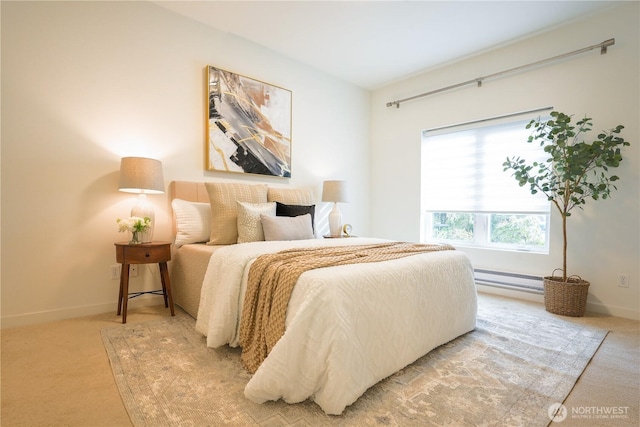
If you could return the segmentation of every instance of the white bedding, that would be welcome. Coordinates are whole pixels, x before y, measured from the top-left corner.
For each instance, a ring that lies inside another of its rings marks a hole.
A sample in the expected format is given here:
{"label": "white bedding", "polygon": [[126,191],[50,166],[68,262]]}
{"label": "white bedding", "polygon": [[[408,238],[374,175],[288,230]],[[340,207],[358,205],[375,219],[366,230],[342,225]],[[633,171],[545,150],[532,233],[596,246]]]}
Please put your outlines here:
{"label": "white bedding", "polygon": [[[436,347],[474,329],[477,309],[476,291],[471,264],[464,253],[457,251],[439,251],[378,263],[349,265],[308,271],[301,276],[292,295],[287,314],[285,333],[246,386],[244,396],[257,403],[281,399],[293,404],[311,398],[328,414],[340,414],[371,386],[409,364]],[[347,239],[320,239],[286,242],[260,242],[232,245],[218,249],[211,258],[202,289],[196,329],[207,337],[208,347],[238,346],[240,318],[247,274],[252,261],[259,255],[294,247],[366,244],[384,242],[378,239],[351,238]]]}

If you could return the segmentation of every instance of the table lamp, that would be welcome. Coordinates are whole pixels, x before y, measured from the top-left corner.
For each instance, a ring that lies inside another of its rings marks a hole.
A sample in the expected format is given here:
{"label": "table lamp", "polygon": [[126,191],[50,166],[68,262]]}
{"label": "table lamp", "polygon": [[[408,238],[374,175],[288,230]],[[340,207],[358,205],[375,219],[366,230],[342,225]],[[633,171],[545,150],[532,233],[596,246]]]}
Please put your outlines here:
{"label": "table lamp", "polygon": [[119,190],[125,192],[139,194],[138,201],[131,211],[131,216],[134,216],[143,218],[147,217],[151,220],[151,225],[142,235],[142,241],[143,243],[152,241],[155,217],[153,205],[147,201],[146,194],[160,194],[164,193],[164,181],[162,167],[162,163],[158,160],[148,158],[136,157],[123,157],[121,161],[120,171]]}
{"label": "table lamp", "polygon": [[322,202],[332,202],[335,204],[329,214],[329,221],[330,237],[340,237],[342,230],[342,215],[337,204],[340,202],[348,202],[347,190],[345,181],[333,180],[323,182]]}

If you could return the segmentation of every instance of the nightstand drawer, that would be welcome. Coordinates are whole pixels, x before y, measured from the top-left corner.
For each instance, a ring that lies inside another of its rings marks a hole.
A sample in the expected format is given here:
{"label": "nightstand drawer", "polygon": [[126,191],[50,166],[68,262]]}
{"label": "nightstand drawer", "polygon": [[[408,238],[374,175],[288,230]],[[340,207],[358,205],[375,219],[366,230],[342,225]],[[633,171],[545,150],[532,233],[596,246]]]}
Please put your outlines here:
{"label": "nightstand drawer", "polygon": [[166,262],[171,259],[171,254],[170,245],[147,245],[144,244],[140,245],[129,245],[117,246],[116,256],[117,262],[122,263],[134,264],[139,263],[153,263]]}

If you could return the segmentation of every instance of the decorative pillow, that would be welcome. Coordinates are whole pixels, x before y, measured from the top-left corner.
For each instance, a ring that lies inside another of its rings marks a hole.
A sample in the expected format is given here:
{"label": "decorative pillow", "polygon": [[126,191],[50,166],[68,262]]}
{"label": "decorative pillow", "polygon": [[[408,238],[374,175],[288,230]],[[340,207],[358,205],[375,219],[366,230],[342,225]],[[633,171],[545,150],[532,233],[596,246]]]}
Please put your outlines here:
{"label": "decorative pillow", "polygon": [[297,188],[299,189],[269,187],[267,195],[268,202],[279,202],[284,204],[297,205],[312,205],[316,203],[315,195],[312,189],[308,188]]}
{"label": "decorative pillow", "polygon": [[237,202],[238,206],[238,215],[237,219],[238,235],[237,243],[242,243],[258,241],[265,241],[261,219],[261,215],[274,216],[276,215],[276,202],[266,203],[257,203]]}
{"label": "decorative pillow", "polygon": [[315,215],[315,205],[306,206],[304,205],[290,205],[276,202],[277,206],[276,211],[276,215],[279,216],[294,217],[306,214],[310,214],[312,224],[312,228],[315,234],[315,223],[314,219]]}
{"label": "decorative pillow", "polygon": [[176,236],[174,245],[177,249],[184,244],[208,242],[210,236],[211,214],[210,216],[211,208],[209,203],[190,202],[182,199],[173,199],[171,204],[175,217]]}
{"label": "decorative pillow", "polygon": [[266,241],[285,240],[291,240],[314,239],[314,234],[311,225],[311,218],[310,214],[293,217],[284,217],[261,215],[261,220]]}
{"label": "decorative pillow", "polygon": [[233,244],[237,243],[238,235],[237,223],[238,207],[236,202],[263,203],[267,203],[267,185],[254,185],[239,183],[206,182],[205,186],[207,190],[211,207],[211,224],[209,245],[218,245]]}

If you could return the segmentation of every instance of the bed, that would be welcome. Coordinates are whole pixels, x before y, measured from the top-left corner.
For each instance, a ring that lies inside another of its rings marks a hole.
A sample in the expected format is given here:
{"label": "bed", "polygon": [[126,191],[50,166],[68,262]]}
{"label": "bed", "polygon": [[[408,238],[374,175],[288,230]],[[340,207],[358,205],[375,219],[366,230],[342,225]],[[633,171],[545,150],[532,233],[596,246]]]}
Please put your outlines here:
{"label": "bed", "polygon": [[[291,404],[312,399],[328,414],[339,415],[370,387],[413,362],[433,349],[475,328],[477,301],[472,266],[465,254],[455,250],[438,250],[381,262],[350,264],[309,270],[300,275],[291,294],[284,322],[284,332],[258,367],[245,388],[245,397],[257,403],[281,399]],[[387,240],[368,238],[249,241],[239,244],[229,244],[211,239],[214,244],[186,243],[179,233],[185,222],[183,218],[176,232],[177,246],[171,271],[175,302],[196,318],[196,329],[205,336],[208,347],[237,346],[241,344],[241,329],[249,270],[260,256],[298,248],[304,250],[334,250],[339,247],[352,248],[359,245],[370,247],[390,244]],[[171,190],[172,199],[196,205],[207,223],[207,203],[213,216],[221,198],[202,183],[173,182]],[[308,206],[313,196],[299,191],[276,190],[267,200],[279,197],[292,206]],[[199,239],[211,238],[216,231],[213,218],[212,229],[203,231]],[[225,196],[230,206],[238,191]],[[175,216],[181,215],[179,206],[172,202]],[[243,230],[237,229],[235,233],[240,236]],[[290,215],[301,220],[302,215]]]}

